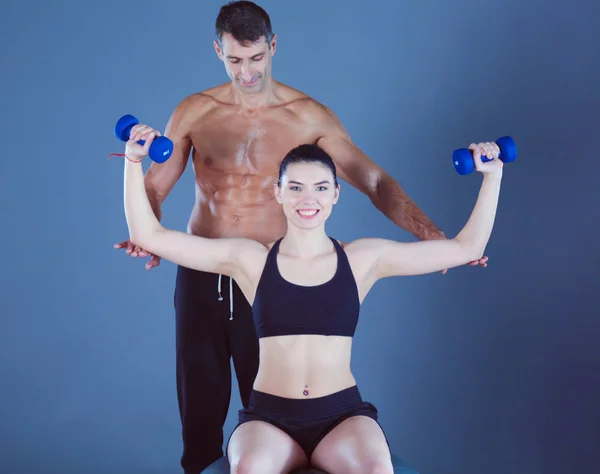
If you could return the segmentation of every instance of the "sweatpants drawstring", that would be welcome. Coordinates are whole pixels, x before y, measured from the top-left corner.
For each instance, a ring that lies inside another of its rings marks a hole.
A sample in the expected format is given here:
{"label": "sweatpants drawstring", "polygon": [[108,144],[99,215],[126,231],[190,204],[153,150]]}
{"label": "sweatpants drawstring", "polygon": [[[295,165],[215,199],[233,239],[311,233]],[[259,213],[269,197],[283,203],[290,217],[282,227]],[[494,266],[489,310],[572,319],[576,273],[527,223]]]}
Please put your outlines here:
{"label": "sweatpants drawstring", "polygon": [[222,295],[221,294],[221,282],[222,276],[223,275],[219,274],[218,285],[218,301],[222,301],[223,299]]}
{"label": "sweatpants drawstring", "polygon": [[230,277],[230,300],[230,320],[233,320],[233,289],[232,278]]}
{"label": "sweatpants drawstring", "polygon": [[[229,289],[230,311],[230,320],[233,320],[233,286],[232,279],[233,278],[229,277]],[[218,285],[218,301],[222,301],[223,299],[222,295],[221,294],[221,284],[222,276],[223,275],[219,274]]]}

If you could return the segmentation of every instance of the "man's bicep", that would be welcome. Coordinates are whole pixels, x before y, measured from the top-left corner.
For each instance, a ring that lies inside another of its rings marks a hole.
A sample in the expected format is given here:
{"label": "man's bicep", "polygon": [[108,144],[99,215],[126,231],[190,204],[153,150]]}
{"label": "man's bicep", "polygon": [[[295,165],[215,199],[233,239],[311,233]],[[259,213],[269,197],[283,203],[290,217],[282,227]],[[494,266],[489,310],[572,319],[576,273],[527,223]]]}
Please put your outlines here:
{"label": "man's bicep", "polygon": [[382,169],[357,146],[352,141],[348,135],[333,132],[329,135],[325,135],[319,140],[318,144],[330,155],[336,166],[336,170],[339,177],[346,182],[365,194],[369,194],[377,189],[377,185],[382,175]]}
{"label": "man's bicep", "polygon": [[187,164],[191,150],[192,145],[186,111],[187,101],[184,100],[175,110],[168,121],[163,135],[173,141],[173,150],[171,155],[168,160],[162,163],[153,162],[149,168],[146,177],[146,187],[148,192],[161,201],[165,199],[183,173]]}
{"label": "man's bicep", "polygon": [[317,113],[319,117],[318,124],[321,135],[316,143],[330,155],[335,164],[337,173],[340,178],[360,191],[369,195],[376,192],[378,183],[381,178],[383,170],[356,145],[340,119],[330,108],[321,104]]}
{"label": "man's bicep", "polygon": [[146,185],[147,191],[152,193],[163,200],[170,192],[183,173],[187,164],[191,148],[191,140],[183,138],[178,140],[173,140],[174,147],[171,155],[169,159],[162,163],[153,162],[148,169],[146,176]]}

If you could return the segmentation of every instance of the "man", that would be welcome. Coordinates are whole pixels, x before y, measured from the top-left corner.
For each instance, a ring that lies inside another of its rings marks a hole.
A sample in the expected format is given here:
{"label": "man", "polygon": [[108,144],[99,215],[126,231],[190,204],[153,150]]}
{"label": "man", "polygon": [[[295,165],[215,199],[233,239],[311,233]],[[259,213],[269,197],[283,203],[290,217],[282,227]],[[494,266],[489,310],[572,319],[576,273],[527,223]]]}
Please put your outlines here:
{"label": "man", "polygon": [[[147,194],[157,218],[161,219],[161,205],[182,174],[191,152],[196,181],[196,200],[188,225],[188,232],[206,237],[247,237],[269,244],[284,235],[286,219],[273,194],[273,184],[277,181],[279,163],[289,150],[303,143],[318,144],[334,158],[340,178],[367,195],[376,208],[395,223],[421,240],[446,238],[403,191],[397,182],[368,157],[355,145],[334,113],[325,106],[304,94],[273,79],[270,71],[277,44],[267,12],[252,2],[236,1],[222,7],[216,21],[215,49],[231,81],[183,99],[170,117],[164,134],[174,141],[174,151],[169,160],[162,164],[152,163],[145,177]],[[229,406],[231,387],[230,359],[233,358],[242,403],[246,408],[258,366],[258,343],[252,320],[251,308],[234,282],[221,276],[178,267],[175,293],[177,352],[177,386],[184,447],[181,464],[185,472],[197,474],[222,455],[223,427]],[[127,240],[114,247],[125,248],[131,256],[148,256],[147,252]],[[149,269],[159,265],[161,257],[154,255],[145,267]],[[486,257],[470,264],[486,266]]]}

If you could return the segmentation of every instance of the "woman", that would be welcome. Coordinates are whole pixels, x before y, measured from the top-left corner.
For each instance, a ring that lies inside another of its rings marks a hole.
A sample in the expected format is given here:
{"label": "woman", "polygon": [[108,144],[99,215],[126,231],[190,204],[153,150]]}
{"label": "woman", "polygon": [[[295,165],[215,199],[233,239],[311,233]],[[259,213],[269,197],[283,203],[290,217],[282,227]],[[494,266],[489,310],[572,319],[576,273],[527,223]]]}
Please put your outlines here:
{"label": "woman", "polygon": [[[164,228],[155,217],[146,195],[141,162],[154,138],[161,134],[146,125],[139,124],[132,129],[125,153],[125,210],[131,241],[155,255],[193,269],[227,275],[236,280],[251,305],[260,345],[260,364],[249,408],[240,412],[238,425],[228,441],[227,450],[232,472],[282,473],[310,464],[329,473],[392,473],[391,454],[374,406],[362,400],[350,368],[352,339],[358,319],[360,305],[375,282],[386,277],[429,273],[466,264],[482,256],[494,223],[502,174],[502,162],[498,160],[499,150],[495,143],[471,144],[476,167],[484,176],[477,202],[467,223],[454,239],[421,241],[408,243],[372,238],[342,244],[326,235],[325,224],[340,194],[335,167],[330,157],[317,146],[303,145],[291,151],[281,163],[279,180],[274,187],[274,193],[287,218],[288,228],[283,238],[266,246],[256,241],[240,238],[208,239]],[[481,154],[495,159],[484,164]],[[145,140],[145,146],[138,145],[137,140]]]}

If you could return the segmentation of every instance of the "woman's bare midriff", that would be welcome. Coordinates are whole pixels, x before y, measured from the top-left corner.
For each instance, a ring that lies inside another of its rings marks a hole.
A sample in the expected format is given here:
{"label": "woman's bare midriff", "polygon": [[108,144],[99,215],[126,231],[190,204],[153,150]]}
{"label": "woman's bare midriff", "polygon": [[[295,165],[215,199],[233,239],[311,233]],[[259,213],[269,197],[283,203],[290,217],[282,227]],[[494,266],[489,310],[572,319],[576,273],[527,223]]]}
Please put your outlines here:
{"label": "woman's bare midriff", "polygon": [[262,392],[287,398],[301,399],[322,397],[339,391],[355,385],[356,382],[350,370],[351,348],[351,338],[338,336],[300,335],[278,336],[260,339],[260,368],[255,380],[254,389]]}

